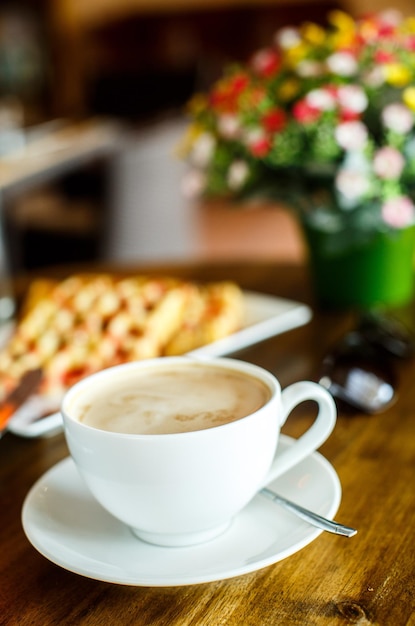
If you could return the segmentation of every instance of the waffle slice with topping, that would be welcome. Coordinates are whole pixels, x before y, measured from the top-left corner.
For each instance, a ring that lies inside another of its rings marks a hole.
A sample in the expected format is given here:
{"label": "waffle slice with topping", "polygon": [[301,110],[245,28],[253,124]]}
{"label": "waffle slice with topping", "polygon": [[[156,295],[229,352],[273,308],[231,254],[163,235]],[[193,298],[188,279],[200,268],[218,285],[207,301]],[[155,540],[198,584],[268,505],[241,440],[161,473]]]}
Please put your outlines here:
{"label": "waffle slice with topping", "polygon": [[234,332],[240,327],[243,312],[242,293],[238,286],[230,282],[209,283],[204,285],[169,277],[134,276],[119,278],[106,274],[73,275],[62,282],[39,280],[34,282],[29,290],[15,333],[8,344],[0,353],[0,393],[3,395],[18,382],[26,371],[39,367],[44,371],[40,393],[58,397],[72,384],[86,375],[119,363],[167,355],[182,354]]}

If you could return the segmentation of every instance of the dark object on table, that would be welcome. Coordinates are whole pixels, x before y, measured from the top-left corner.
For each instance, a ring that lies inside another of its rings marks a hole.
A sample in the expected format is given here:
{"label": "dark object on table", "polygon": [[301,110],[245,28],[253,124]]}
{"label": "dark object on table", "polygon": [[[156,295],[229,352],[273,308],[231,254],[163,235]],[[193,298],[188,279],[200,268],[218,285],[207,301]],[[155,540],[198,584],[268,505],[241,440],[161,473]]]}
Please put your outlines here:
{"label": "dark object on table", "polygon": [[409,331],[398,320],[377,312],[372,312],[362,316],[355,330],[346,334],[323,359],[319,383],[330,391],[334,397],[343,403],[366,413],[372,414],[387,409],[397,398],[397,378],[394,361],[398,359],[409,358],[414,352],[415,342]]}

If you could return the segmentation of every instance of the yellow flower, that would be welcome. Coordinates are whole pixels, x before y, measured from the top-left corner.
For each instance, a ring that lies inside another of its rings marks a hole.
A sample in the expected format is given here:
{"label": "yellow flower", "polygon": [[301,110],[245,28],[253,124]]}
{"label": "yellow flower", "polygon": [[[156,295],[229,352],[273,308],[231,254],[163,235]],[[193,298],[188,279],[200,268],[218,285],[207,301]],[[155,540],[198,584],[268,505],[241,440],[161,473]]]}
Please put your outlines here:
{"label": "yellow flower", "polygon": [[388,83],[395,87],[404,87],[408,85],[411,81],[412,77],[412,73],[407,67],[402,64],[398,63],[390,63],[385,66],[385,78]]}
{"label": "yellow flower", "polygon": [[402,30],[407,32],[411,34],[415,34],[415,16],[411,16],[406,19],[405,20],[403,24]]}
{"label": "yellow flower", "polygon": [[300,81],[294,78],[289,78],[282,83],[279,88],[278,92],[278,96],[281,101],[285,102],[290,100],[296,96],[300,89]]}
{"label": "yellow flower", "polygon": [[353,44],[356,36],[356,25],[354,20],[347,14],[338,10],[333,10],[328,15],[328,20],[336,30],[330,35],[330,47],[335,50],[347,48]]}
{"label": "yellow flower", "polygon": [[309,47],[303,42],[284,51],[284,61],[287,66],[291,68],[296,67],[299,63],[301,61],[306,58],[309,52]]}
{"label": "yellow flower", "polygon": [[324,44],[326,37],[326,31],[321,27],[316,24],[311,22],[306,22],[301,28],[301,33],[305,41],[317,46]]}
{"label": "yellow flower", "polygon": [[340,31],[332,34],[329,39],[329,45],[331,49],[336,50],[346,49],[352,46],[355,40],[355,33],[351,31]]}
{"label": "yellow flower", "polygon": [[193,123],[188,126],[184,135],[176,147],[175,152],[179,158],[186,158],[192,150],[193,146],[198,138],[205,130],[203,126],[197,123]]}
{"label": "yellow flower", "polygon": [[206,96],[202,94],[195,94],[187,105],[187,107],[190,115],[198,116],[197,115],[205,110],[208,104]]}
{"label": "yellow flower", "polygon": [[415,112],[415,87],[409,87],[404,90],[403,95],[403,100],[406,105]]}
{"label": "yellow flower", "polygon": [[349,35],[354,34],[356,26],[355,22],[351,16],[339,10],[334,10],[328,13],[328,20],[337,30]]}

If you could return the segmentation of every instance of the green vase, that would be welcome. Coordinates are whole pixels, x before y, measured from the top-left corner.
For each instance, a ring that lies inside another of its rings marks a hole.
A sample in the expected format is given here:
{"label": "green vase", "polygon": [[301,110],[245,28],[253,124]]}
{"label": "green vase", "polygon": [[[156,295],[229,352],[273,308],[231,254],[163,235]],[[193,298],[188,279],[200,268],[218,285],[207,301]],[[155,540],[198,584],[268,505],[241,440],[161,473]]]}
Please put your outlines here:
{"label": "green vase", "polygon": [[392,307],[404,305],[412,300],[414,293],[415,226],[392,232],[379,232],[366,240],[361,240],[347,246],[342,245],[338,233],[334,235],[306,224],[304,230],[309,252],[309,260],[317,303],[323,308],[340,309],[367,309],[379,306]]}

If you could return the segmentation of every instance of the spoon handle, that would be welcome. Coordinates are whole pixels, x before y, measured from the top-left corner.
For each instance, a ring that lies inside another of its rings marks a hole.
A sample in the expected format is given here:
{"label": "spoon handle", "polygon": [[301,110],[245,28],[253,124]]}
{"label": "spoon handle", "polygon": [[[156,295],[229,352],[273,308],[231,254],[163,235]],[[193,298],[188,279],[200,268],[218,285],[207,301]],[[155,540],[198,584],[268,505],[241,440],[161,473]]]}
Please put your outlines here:
{"label": "spoon handle", "polygon": [[268,488],[264,488],[259,492],[263,495],[274,502],[280,505],[287,510],[295,514],[302,519],[308,522],[312,525],[323,530],[336,534],[348,537],[352,537],[357,533],[356,529],[349,527],[323,517],[292,502],[275,493]]}

